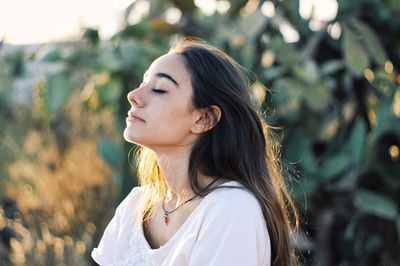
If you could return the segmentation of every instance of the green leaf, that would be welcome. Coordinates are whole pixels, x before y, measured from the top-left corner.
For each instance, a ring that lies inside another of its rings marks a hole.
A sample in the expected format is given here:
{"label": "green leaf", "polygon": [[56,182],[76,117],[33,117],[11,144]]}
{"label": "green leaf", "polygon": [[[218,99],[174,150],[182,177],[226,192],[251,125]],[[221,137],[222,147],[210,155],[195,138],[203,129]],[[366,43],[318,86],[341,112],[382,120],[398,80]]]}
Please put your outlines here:
{"label": "green leaf", "polygon": [[48,110],[51,112],[55,112],[59,110],[65,103],[73,93],[73,84],[68,74],[64,72],[60,72],[49,77],[48,80]]}
{"label": "green leaf", "polygon": [[362,212],[368,214],[374,215],[386,219],[391,220],[395,220],[398,215],[398,211],[396,203],[388,197],[379,193],[363,189],[361,189],[356,192],[354,199],[354,203],[357,208]]}
{"label": "green leaf", "polygon": [[353,24],[354,28],[359,32],[362,37],[362,40],[366,47],[366,48],[375,62],[379,64],[384,65],[387,59],[386,53],[381,44],[378,37],[369,26],[362,22],[356,20]]}
{"label": "green leaf", "polygon": [[363,121],[361,120],[357,120],[352,130],[348,141],[346,147],[348,154],[350,154],[352,162],[358,165],[361,161],[362,156],[364,148],[366,144],[366,138],[365,140],[366,131],[366,127]]}
{"label": "green leaf", "polygon": [[382,246],[383,242],[381,236],[377,234],[373,234],[369,236],[365,244],[365,250],[369,252],[375,251],[379,249]]}
{"label": "green leaf", "polygon": [[263,75],[265,79],[269,80],[273,80],[277,79],[282,76],[283,76],[284,72],[284,71],[283,67],[279,66],[271,66],[273,67],[266,68],[264,71]]}
{"label": "green leaf", "polygon": [[141,23],[126,26],[122,31],[117,34],[121,36],[121,37],[126,38],[133,38],[142,39],[150,37],[148,36],[152,34],[153,34],[153,30],[148,22],[139,22]]}
{"label": "green leaf", "polygon": [[239,21],[240,23],[241,32],[243,32],[248,38],[252,39],[256,37],[265,26],[268,19],[267,17],[263,15],[261,11],[257,8],[256,10],[246,17],[241,17],[243,18]]}
{"label": "green leaf", "polygon": [[[303,166],[304,170],[308,172],[309,173],[316,173],[317,169],[317,166],[316,162],[315,157],[311,149],[311,146],[307,147],[305,147],[306,149],[302,151],[301,165]],[[303,145],[307,145],[309,143],[305,142],[307,143],[303,143]]]}
{"label": "green leaf", "polygon": [[357,215],[356,215],[352,217],[349,223],[348,223],[344,232],[344,238],[349,241],[349,240],[353,239],[355,234],[355,230],[359,220]]}
{"label": "green leaf", "polygon": [[358,76],[361,76],[366,68],[368,67],[369,63],[368,55],[356,37],[355,33],[346,26],[344,26],[343,38],[342,43],[342,48],[344,55],[345,59],[345,63],[348,69],[354,74]]}
{"label": "green leaf", "polygon": [[294,67],[294,72],[299,79],[307,83],[308,84],[314,84],[318,82],[319,80],[319,73],[317,64],[312,60],[306,60],[304,64],[300,65]]}
{"label": "green leaf", "polygon": [[39,60],[43,62],[53,62],[61,59],[61,53],[59,47],[55,46],[51,48],[50,48]]}
{"label": "green leaf", "polygon": [[86,28],[86,29],[83,35],[83,38],[87,40],[90,44],[95,45],[99,43],[100,37],[99,39],[99,34],[98,30],[90,28]]}
{"label": "green leaf", "polygon": [[123,159],[123,155],[122,148],[111,140],[106,138],[105,138],[98,140],[97,147],[98,151],[101,156],[106,162],[112,166],[117,168],[121,166]]}
{"label": "green leaf", "polygon": [[300,81],[296,79],[292,78],[283,78],[276,83],[278,88],[285,91],[287,96],[289,100],[293,98],[301,98],[301,96],[305,89],[305,85]]}
{"label": "green leaf", "polygon": [[274,91],[273,99],[277,107],[278,113],[284,116],[288,115],[289,116],[295,116],[299,114],[298,110],[301,106],[301,98],[302,88],[301,84],[293,79],[287,78],[282,78],[277,81],[274,85]]}
{"label": "green leaf", "polygon": [[312,110],[316,111],[320,111],[326,108],[331,100],[331,96],[330,92],[326,86],[322,83],[319,83],[312,86],[311,85],[305,89],[303,94],[303,98],[306,103]]}
{"label": "green leaf", "polygon": [[303,169],[309,174],[313,174],[317,173],[318,168],[314,154],[312,148],[312,142],[313,142],[312,138],[304,135],[298,133],[293,135],[291,139],[287,144],[285,148],[286,154],[285,158],[292,162],[299,162]]}
{"label": "green leaf", "polygon": [[350,164],[350,162],[351,162],[346,154],[340,153],[339,154],[331,156],[332,157],[327,158],[323,165],[322,165],[320,170],[321,176],[322,178],[327,179],[334,177],[345,170]]}
{"label": "green leaf", "polygon": [[96,84],[95,89],[98,93],[99,97],[101,103],[106,104],[110,104],[114,103],[120,98],[122,91],[122,85],[120,81],[116,79],[111,79],[110,81],[103,85],[97,85]]}
{"label": "green leaf", "polygon": [[[182,11],[182,13],[189,13],[193,12],[196,8],[195,2],[193,1],[174,1],[174,5]],[[161,1],[160,1],[161,3],[163,2]],[[164,7],[159,7],[162,8]]]}
{"label": "green leaf", "polygon": [[328,61],[321,66],[321,71],[322,75],[330,75],[340,70],[345,67],[344,62],[341,60],[332,60]]}
{"label": "green leaf", "polygon": [[309,83],[314,84],[317,82],[318,82],[320,74],[316,62],[312,60],[307,60],[304,65],[305,75],[306,73],[306,79]]}
{"label": "green leaf", "polygon": [[400,237],[400,218],[399,216],[396,220],[396,225],[399,237]]}
{"label": "green leaf", "polygon": [[393,164],[375,164],[371,166],[372,170],[370,171],[376,171],[376,172],[382,179],[386,184],[389,187],[394,190],[399,190],[400,192],[400,178],[398,178],[400,175],[400,167],[397,166],[399,165]]}
{"label": "green leaf", "polygon": [[121,70],[123,67],[123,65],[121,61],[110,48],[104,48],[100,53],[100,54],[97,60],[97,64],[99,65],[101,69],[103,69],[107,71],[113,72]]}
{"label": "green leaf", "polygon": [[391,103],[391,99],[385,98],[383,98],[380,102],[380,104],[376,113],[376,125],[371,133],[371,145],[374,145],[385,132],[391,129],[392,129],[395,124],[397,119],[393,117]]}
{"label": "green leaf", "polygon": [[291,188],[291,193],[295,198],[300,199],[305,199],[304,205],[305,203],[306,207],[309,207],[306,209],[310,209],[310,208],[313,203],[311,202],[306,202],[306,200],[309,196],[314,195],[318,188],[319,182],[318,183],[319,180],[312,175],[307,173],[307,177],[302,180],[297,184],[296,184],[292,187]]}
{"label": "green leaf", "polygon": [[139,48],[137,43],[133,41],[124,41],[126,42],[122,42],[118,47],[118,50],[120,54],[121,58],[127,67],[128,66],[135,65],[139,59],[141,55],[140,48]]}
{"label": "green leaf", "polygon": [[301,54],[297,51],[293,45],[285,43],[283,39],[280,37],[273,37],[271,41],[270,46],[271,50],[276,54],[278,60],[285,65],[290,66],[294,66],[298,63],[302,62],[303,59]]}

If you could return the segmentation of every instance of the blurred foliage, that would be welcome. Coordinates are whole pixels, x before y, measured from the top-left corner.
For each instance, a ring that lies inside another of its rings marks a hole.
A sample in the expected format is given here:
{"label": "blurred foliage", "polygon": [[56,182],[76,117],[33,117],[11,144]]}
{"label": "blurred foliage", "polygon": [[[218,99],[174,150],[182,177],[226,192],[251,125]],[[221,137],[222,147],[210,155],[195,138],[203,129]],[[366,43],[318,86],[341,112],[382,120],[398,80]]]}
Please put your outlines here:
{"label": "blurred foliage", "polygon": [[[29,261],[30,265],[82,265],[89,262],[88,253],[99,238],[110,216],[115,192],[120,191],[116,203],[136,184],[132,162],[125,158],[133,146],[121,141],[128,105],[126,94],[141,82],[143,73],[154,59],[168,50],[169,44],[178,35],[200,37],[221,48],[247,68],[252,69],[266,87],[254,86],[253,92],[269,124],[283,128],[275,133],[282,141],[282,160],[288,183],[298,204],[303,222],[297,245],[302,262],[306,265],[397,265],[400,260],[400,172],[399,161],[400,133],[400,3],[394,0],[330,1],[339,4],[336,17],[318,21],[316,12],[305,15],[298,12],[307,1],[284,0],[268,1],[243,0],[221,1],[154,1],[138,0],[127,7],[121,29],[109,41],[101,41],[97,29],[86,29],[80,38],[73,41],[42,46],[28,55],[21,50],[0,54],[0,121],[4,126],[0,127],[1,141],[0,196],[4,199],[0,214],[0,235],[3,242],[0,249],[0,264],[23,264]],[[31,98],[26,102],[17,104],[16,87],[28,76],[34,78]],[[32,72],[32,67],[41,71]]]}

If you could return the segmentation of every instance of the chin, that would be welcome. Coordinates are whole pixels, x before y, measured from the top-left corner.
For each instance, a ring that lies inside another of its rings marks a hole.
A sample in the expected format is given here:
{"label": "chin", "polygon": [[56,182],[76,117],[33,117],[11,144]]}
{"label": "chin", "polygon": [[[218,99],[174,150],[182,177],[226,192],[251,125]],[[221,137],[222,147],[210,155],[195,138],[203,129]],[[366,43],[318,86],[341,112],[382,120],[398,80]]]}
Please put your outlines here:
{"label": "chin", "polygon": [[144,146],[144,143],[143,138],[134,134],[134,132],[133,132],[127,128],[126,128],[123,133],[123,136],[126,141],[130,143],[135,144],[140,146]]}
{"label": "chin", "polygon": [[128,130],[130,129],[126,128],[123,133],[123,136],[124,138],[127,142],[136,143],[134,136],[132,136],[132,133]]}

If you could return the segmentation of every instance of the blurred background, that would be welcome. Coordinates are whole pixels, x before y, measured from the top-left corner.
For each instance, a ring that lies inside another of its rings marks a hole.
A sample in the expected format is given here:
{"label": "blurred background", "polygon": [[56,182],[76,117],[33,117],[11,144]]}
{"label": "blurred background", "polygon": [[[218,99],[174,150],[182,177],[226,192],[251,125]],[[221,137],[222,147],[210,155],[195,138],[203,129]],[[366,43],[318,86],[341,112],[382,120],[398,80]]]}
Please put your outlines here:
{"label": "blurred background", "polygon": [[0,0],[0,265],[91,265],[90,252],[98,242],[117,205],[136,184],[134,158],[128,155],[134,146],[123,141],[122,134],[128,109],[127,92],[141,83],[143,73],[154,59],[167,51],[172,40],[179,36],[194,36],[202,38],[225,51],[240,63],[254,72],[265,86],[252,86],[252,92],[269,124],[277,127],[275,134],[282,144],[282,163],[287,182],[299,208],[301,219],[301,231],[297,237],[297,247],[302,265],[400,265],[400,119],[400,0],[281,0],[267,1],[245,0],[185,0],[61,1],[10,1]]}

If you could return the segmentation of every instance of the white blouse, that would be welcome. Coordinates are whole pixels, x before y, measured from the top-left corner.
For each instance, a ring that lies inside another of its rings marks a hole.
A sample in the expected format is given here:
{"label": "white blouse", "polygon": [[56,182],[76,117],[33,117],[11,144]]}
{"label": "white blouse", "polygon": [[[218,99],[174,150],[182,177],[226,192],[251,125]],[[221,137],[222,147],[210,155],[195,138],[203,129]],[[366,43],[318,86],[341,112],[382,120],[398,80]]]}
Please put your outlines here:
{"label": "white blouse", "polygon": [[[152,249],[145,238],[142,225],[142,213],[138,203],[143,191],[143,187],[135,187],[125,199],[118,206],[114,216],[106,228],[97,248],[93,249],[91,256],[100,266],[144,265],[181,266],[185,265],[196,266],[215,265],[222,266],[226,265],[233,266],[270,265],[270,240],[265,221],[259,203],[252,194],[242,189],[228,188],[217,189],[206,196],[193,211],[184,223],[166,244],[157,249]],[[237,181],[229,181],[222,185],[241,186]]]}

